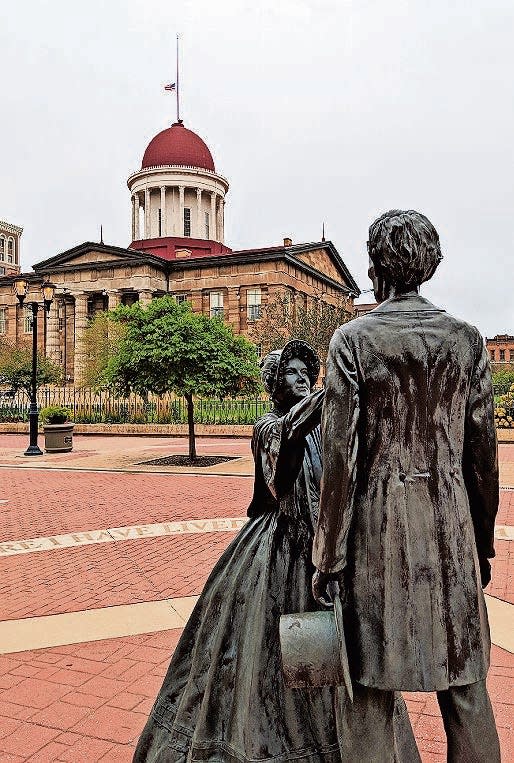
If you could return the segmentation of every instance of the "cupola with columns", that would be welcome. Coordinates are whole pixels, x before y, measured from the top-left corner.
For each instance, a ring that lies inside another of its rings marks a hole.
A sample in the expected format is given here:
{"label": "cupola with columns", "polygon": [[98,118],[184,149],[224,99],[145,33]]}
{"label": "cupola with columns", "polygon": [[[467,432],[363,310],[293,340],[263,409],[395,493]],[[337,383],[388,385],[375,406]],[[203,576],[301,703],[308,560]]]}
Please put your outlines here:
{"label": "cupola with columns", "polygon": [[132,249],[143,250],[168,260],[213,255],[231,251],[224,243],[224,213],[225,197],[229,187],[228,181],[217,173],[210,150],[202,139],[179,121],[157,134],[149,143],[143,157],[141,169],[127,178],[132,201]]}

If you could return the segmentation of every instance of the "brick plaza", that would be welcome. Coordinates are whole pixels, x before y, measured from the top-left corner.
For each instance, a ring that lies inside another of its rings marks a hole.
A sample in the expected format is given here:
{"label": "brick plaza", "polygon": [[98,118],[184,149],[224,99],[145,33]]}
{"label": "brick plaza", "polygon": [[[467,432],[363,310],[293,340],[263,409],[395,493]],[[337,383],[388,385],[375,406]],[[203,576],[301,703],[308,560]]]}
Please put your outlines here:
{"label": "brick plaza", "polygon": [[[200,471],[141,466],[139,462],[186,450],[184,439],[138,437],[114,438],[76,437],[73,453],[28,459],[21,457],[27,438],[21,435],[0,435],[0,511],[2,516],[0,542],[0,761],[129,763],[133,748],[151,707],[184,624],[212,566],[243,523],[252,488],[252,473],[248,439],[199,439],[199,454],[232,454],[242,458]],[[493,645],[489,684],[501,740],[503,761],[514,760],[514,654],[514,444],[500,446],[502,491],[492,583],[487,590]],[[444,734],[434,695],[407,694],[407,702],[424,763],[445,760]]]}

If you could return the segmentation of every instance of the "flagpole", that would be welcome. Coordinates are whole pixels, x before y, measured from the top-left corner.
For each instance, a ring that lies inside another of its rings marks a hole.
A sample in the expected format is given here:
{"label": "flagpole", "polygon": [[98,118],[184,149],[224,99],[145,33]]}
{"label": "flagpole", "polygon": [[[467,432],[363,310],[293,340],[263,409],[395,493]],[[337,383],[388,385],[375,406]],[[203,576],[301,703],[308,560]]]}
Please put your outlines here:
{"label": "flagpole", "polygon": [[177,33],[176,40],[176,98],[177,118],[177,122],[180,122],[180,111],[179,88],[179,36]]}

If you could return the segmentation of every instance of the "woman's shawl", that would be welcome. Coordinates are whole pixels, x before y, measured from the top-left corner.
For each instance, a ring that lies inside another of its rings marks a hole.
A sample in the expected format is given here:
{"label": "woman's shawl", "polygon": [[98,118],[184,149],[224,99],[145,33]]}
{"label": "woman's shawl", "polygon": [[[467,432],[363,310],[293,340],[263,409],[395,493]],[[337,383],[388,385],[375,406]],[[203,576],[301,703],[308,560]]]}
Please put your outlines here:
{"label": "woman's shawl", "polygon": [[[299,402],[285,415],[275,409],[257,421],[254,427],[252,442],[252,450],[255,462],[254,495],[248,510],[248,516],[254,517],[267,512],[280,511],[290,516],[299,517],[305,514],[301,504],[305,502],[310,503],[309,482],[318,483],[315,490],[319,492],[319,478],[321,466],[319,462],[320,440],[319,431],[312,433],[319,425],[324,394],[322,390],[310,395]],[[308,463],[303,465],[307,447]],[[302,496],[297,493],[300,489]]]}

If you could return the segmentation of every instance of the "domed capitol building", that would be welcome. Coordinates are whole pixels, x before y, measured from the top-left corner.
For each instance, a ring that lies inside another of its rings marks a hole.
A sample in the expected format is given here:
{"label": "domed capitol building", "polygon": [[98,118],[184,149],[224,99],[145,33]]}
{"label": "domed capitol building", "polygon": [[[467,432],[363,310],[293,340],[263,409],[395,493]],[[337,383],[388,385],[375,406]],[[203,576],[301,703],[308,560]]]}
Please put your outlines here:
{"label": "domed capitol building", "polygon": [[[225,204],[230,182],[216,168],[211,152],[203,139],[179,120],[153,138],[145,149],[140,169],[129,177],[127,181],[131,196],[131,242],[127,249],[102,243],[84,242],[33,266],[33,272],[23,274],[32,288],[39,290],[41,282],[49,281],[57,287],[48,317],[44,311],[38,312],[40,349],[61,366],[66,382],[80,385],[85,362],[82,336],[90,320],[99,312],[114,308],[119,304],[147,303],[156,297],[171,293],[178,301],[190,301],[194,311],[221,316],[237,333],[248,334],[253,324],[261,318],[262,305],[284,291],[308,305],[310,300],[319,298],[336,306],[344,297],[352,304],[360,289],[331,241],[295,244],[287,237],[279,246],[234,251],[225,243],[224,228]],[[20,272],[19,241],[22,229],[6,223],[0,223],[0,337],[17,343],[30,341],[30,310],[19,305],[13,290],[14,277]]]}

